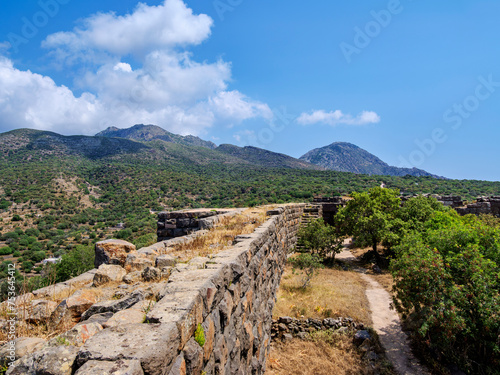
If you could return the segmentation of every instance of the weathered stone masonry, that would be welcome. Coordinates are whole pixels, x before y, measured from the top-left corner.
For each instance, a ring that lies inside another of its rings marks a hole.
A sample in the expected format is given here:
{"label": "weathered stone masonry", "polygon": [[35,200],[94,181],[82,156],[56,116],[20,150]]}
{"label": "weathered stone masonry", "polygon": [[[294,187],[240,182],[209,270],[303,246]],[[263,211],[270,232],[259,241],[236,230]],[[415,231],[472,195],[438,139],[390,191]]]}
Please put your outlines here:
{"label": "weathered stone masonry", "polygon": [[[82,375],[120,373],[132,375],[223,374],[264,374],[271,338],[272,312],[281,276],[283,272],[288,252],[294,247],[305,204],[284,205],[268,213],[269,219],[251,234],[236,237],[232,247],[209,258],[195,258],[187,264],[175,266],[167,281],[155,283],[122,293],[124,298],[94,303],[90,301],[78,324],[68,331],[48,341],[42,340],[22,339],[22,345],[28,353],[19,355],[19,359],[6,373],[11,375],[44,373],[50,375]],[[169,243],[186,240],[179,237],[137,251],[129,249],[128,255],[115,253],[110,244],[102,243],[99,268],[79,277],[89,290],[88,282],[92,279],[95,285],[97,274],[108,268],[123,272],[122,264],[166,247]],[[66,312],[86,295],[78,292],[64,300],[50,316],[51,321],[61,305]],[[155,291],[156,305],[144,300],[152,287]],[[54,291],[70,288],[67,284],[56,285]],[[39,298],[43,290],[32,294],[28,299]],[[122,284],[117,289],[134,287]],[[152,268],[146,267],[144,272]]]}
{"label": "weathered stone masonry", "polygon": [[[288,252],[296,244],[296,233],[299,227],[304,205],[289,205],[269,213],[273,216],[252,234],[238,237],[235,246],[214,256],[206,269],[190,270],[172,275],[162,294],[162,298],[147,315],[146,323],[121,326],[101,331],[86,342],[77,355],[77,368],[91,362],[93,372],[105,371],[110,361],[131,360],[136,366],[138,360],[145,374],[264,374],[271,338],[272,310],[274,306],[276,295]],[[202,347],[195,339],[195,331],[200,324],[205,342]]]}

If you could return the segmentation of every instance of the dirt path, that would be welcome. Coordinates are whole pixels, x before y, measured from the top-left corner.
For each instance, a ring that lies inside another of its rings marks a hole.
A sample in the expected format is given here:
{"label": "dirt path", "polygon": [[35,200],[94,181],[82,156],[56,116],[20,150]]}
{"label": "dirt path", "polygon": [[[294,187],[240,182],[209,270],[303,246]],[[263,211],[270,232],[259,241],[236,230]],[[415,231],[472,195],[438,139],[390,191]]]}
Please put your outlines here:
{"label": "dirt path", "polygon": [[390,309],[392,299],[389,293],[376,281],[370,276],[366,274],[366,269],[359,267],[356,259],[348,249],[345,247],[341,254],[336,255],[336,259],[341,260],[352,266],[353,270],[360,273],[362,278],[367,282],[368,286],[366,290],[366,294],[372,314],[373,327],[378,334],[381,342],[386,351],[387,357],[392,363],[396,371],[402,375],[425,375],[429,373],[418,361],[413,355],[410,350],[410,345],[407,335],[402,331],[400,319],[396,311]]}

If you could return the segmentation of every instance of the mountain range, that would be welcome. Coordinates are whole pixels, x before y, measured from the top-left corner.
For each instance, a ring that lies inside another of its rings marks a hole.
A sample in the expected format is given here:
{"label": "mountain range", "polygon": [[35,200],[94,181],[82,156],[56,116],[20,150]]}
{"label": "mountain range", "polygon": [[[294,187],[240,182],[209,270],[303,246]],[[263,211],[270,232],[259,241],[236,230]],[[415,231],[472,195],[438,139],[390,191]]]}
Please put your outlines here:
{"label": "mountain range", "polygon": [[127,157],[143,159],[169,160],[173,162],[202,164],[211,163],[238,165],[253,165],[258,167],[315,170],[330,170],[355,173],[359,174],[401,176],[409,175],[439,177],[418,169],[404,169],[390,166],[372,154],[352,144],[339,142],[310,151],[299,159],[286,155],[251,146],[243,147],[227,144],[217,146],[213,143],[191,135],[183,136],[171,133],[157,126],[139,124],[126,129],[111,127],[93,136],[64,136],[52,132],[27,129],[20,129],[0,134],[0,152],[33,157],[32,152],[38,151],[37,155],[67,155],[84,157],[90,159],[98,159],[106,157]]}

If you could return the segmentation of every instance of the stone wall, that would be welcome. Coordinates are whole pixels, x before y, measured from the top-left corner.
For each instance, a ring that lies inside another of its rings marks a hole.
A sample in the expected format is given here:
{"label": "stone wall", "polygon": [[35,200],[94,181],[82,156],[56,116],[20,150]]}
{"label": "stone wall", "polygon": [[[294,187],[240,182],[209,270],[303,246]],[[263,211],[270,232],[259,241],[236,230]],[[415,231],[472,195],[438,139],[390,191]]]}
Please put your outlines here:
{"label": "stone wall", "polygon": [[[235,246],[214,256],[204,269],[189,270],[172,275],[163,291],[160,301],[148,312],[145,323],[105,330],[91,338],[81,349],[77,357],[77,365],[81,366],[90,361],[115,361],[123,359],[140,361],[144,374],[263,374],[271,338],[272,311],[288,250],[294,246],[304,205],[288,205],[274,212],[272,217],[252,234],[238,237]],[[93,371],[99,371],[97,366]]]}
{"label": "stone wall", "polygon": [[[8,375],[34,373],[74,375],[106,374],[115,371],[132,375],[223,374],[264,374],[271,340],[272,311],[288,252],[296,245],[296,233],[299,228],[305,204],[284,205],[268,213],[269,219],[251,234],[237,236],[232,247],[209,258],[197,258],[188,263],[164,268],[169,273],[158,275],[158,282],[150,284],[133,280],[129,283],[125,280],[136,272],[131,272],[122,279],[127,283],[118,286],[118,291],[111,300],[94,303],[88,301],[79,323],[70,330],[46,342],[36,342],[37,346],[25,351],[8,371]],[[145,256],[156,251],[155,246],[138,250],[139,256],[132,250],[124,257],[111,251],[110,244],[103,244],[112,256],[93,273],[93,284],[97,275],[107,272],[124,270],[120,264],[122,257],[127,264],[131,258]],[[77,292],[62,302],[50,317],[51,321],[57,311],[64,312],[81,300],[90,297]],[[139,277],[143,277],[155,267],[146,267]],[[27,347],[31,342],[22,339],[18,344]],[[168,247],[168,243],[159,243],[156,247]],[[155,305],[148,301],[149,296],[154,296]],[[169,241],[183,241],[180,237]],[[90,274],[81,280],[90,280]]]}
{"label": "stone wall", "polygon": [[491,214],[500,217],[500,197],[481,197],[477,199],[476,203],[469,204],[463,207],[456,208],[457,212],[462,215],[471,214],[479,215],[480,214]]}
{"label": "stone wall", "polygon": [[196,231],[206,229],[212,228],[217,221],[219,216],[228,213],[236,211],[231,209],[221,210],[222,209],[214,210],[200,209],[198,210],[192,210],[169,212],[161,212],[158,216],[157,231],[158,241],[163,241],[172,238],[188,235]]}

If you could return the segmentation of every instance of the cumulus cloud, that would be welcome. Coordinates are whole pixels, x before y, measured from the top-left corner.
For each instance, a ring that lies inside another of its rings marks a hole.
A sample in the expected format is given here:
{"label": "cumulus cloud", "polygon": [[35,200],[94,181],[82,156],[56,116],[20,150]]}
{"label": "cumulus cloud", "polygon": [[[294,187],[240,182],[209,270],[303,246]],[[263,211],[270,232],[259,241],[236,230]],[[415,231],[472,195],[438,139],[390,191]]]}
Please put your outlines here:
{"label": "cumulus cloud", "polygon": [[297,120],[298,123],[304,125],[309,125],[321,123],[333,126],[342,124],[349,125],[365,125],[380,122],[380,116],[376,113],[372,111],[364,111],[355,117],[349,114],[345,114],[339,110],[327,112],[323,110],[319,110],[309,113],[302,113]]}
{"label": "cumulus cloud", "polygon": [[26,127],[38,129],[58,131],[62,129],[73,131],[81,127],[86,128],[90,132],[97,130],[96,124],[98,119],[98,113],[102,111],[101,105],[93,94],[86,93],[77,98],[66,86],[57,86],[53,80],[47,77],[27,71],[21,71],[16,69],[11,61],[5,58],[0,58],[0,113],[3,125],[7,125],[11,128]]}
{"label": "cumulus cloud", "polygon": [[59,57],[66,57],[71,61],[74,57],[83,58],[88,51],[108,53],[112,55],[124,56],[129,54],[144,55],[153,50],[171,49],[178,46],[199,44],[210,35],[213,21],[208,15],[194,15],[191,9],[181,0],[165,0],[163,4],[156,6],[149,6],[143,3],[139,3],[134,12],[124,16],[118,16],[113,13],[99,13],[82,21],[82,25],[69,32],[59,32],[48,36],[41,46],[56,51]]}
{"label": "cumulus cloud", "polygon": [[266,119],[272,118],[272,112],[266,104],[253,100],[237,90],[232,90],[228,87],[231,80],[231,64],[220,60],[212,63],[196,61],[183,47],[198,44],[209,37],[213,21],[207,15],[196,15],[180,0],[165,0],[162,5],[154,6],[139,4],[132,14],[121,16],[111,13],[94,15],[82,21],[80,26],[69,32],[61,32],[49,35],[43,43],[58,60],[75,71],[74,86],[82,94],[77,97],[69,87],[57,85],[50,77],[16,69],[11,60],[3,57],[0,61],[0,115],[4,128],[26,127],[56,131],[67,134],[93,134],[109,126],[125,127],[138,123],[153,123],[180,134],[199,134],[213,126],[232,126],[248,119],[260,117]]}

